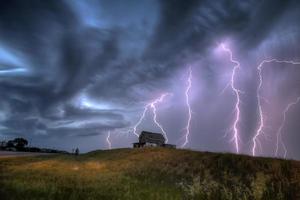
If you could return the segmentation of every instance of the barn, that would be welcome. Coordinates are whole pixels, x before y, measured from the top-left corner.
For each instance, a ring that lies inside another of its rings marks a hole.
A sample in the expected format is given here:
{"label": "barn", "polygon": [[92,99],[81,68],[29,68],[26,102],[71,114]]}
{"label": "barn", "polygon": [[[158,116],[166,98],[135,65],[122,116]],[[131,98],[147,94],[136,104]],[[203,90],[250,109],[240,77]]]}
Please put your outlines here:
{"label": "barn", "polygon": [[146,147],[148,146],[153,147],[168,147],[175,148],[175,145],[167,144],[165,144],[165,140],[164,136],[160,133],[155,133],[146,131],[142,131],[140,135],[139,136],[139,142],[135,143],[133,143],[133,147],[135,148]]}

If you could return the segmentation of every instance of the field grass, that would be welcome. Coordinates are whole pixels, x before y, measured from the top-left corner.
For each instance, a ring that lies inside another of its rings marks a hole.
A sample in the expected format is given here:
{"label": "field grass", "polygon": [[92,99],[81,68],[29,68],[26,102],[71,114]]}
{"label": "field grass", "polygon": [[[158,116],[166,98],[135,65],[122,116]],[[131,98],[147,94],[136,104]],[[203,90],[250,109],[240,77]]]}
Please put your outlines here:
{"label": "field grass", "polygon": [[184,150],[153,148],[143,149],[121,149],[102,151],[97,151],[78,156],[66,155],[8,158],[0,158],[0,200],[13,199],[31,200],[38,199],[52,199],[56,200],[77,199],[96,199],[100,200],[111,199],[136,199],[140,200],[155,199],[169,199],[173,200],[180,199],[230,200],[235,199],[244,200],[256,200],[260,199],[267,200],[295,200],[300,199],[300,162],[295,161],[264,158],[254,158],[247,156],[228,154],[207,153]]}

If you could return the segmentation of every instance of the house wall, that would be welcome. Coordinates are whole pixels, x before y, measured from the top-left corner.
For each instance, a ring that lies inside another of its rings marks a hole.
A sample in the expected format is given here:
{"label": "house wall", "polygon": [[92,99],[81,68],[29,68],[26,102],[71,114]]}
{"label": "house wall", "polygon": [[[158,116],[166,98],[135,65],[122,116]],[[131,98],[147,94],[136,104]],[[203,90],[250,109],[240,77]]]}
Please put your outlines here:
{"label": "house wall", "polygon": [[152,143],[146,142],[145,146],[151,146],[155,147],[160,146],[158,144],[154,143]]}
{"label": "house wall", "polygon": [[164,141],[158,140],[151,140],[151,138],[149,142],[149,138],[148,140],[144,135],[140,135],[139,139],[139,143],[149,143],[157,145],[155,146],[160,146],[164,144]]}

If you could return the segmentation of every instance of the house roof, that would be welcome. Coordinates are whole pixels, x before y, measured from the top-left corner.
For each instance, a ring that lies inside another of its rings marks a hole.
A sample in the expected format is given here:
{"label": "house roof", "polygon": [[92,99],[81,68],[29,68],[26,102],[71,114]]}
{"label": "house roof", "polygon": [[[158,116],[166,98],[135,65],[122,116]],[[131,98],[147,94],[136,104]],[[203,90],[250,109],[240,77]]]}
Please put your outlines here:
{"label": "house roof", "polygon": [[142,131],[139,137],[142,138],[140,137],[144,137],[147,141],[152,142],[160,142],[160,141],[164,143],[165,141],[165,140],[164,136],[160,133],[156,133],[144,131]]}

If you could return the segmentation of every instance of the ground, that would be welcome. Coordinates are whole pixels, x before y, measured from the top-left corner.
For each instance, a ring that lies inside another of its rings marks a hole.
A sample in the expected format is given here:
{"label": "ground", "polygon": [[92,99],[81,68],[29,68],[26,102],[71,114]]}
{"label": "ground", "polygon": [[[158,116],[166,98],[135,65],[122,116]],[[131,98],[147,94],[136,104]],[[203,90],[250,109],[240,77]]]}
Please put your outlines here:
{"label": "ground", "polygon": [[0,158],[0,194],[1,200],[10,199],[53,199],[57,200],[62,199],[123,199],[195,199],[216,200],[247,199],[252,200],[259,199],[268,200],[286,199],[291,200],[300,199],[300,162],[296,161],[265,158],[254,158],[249,156],[191,151],[187,150],[156,148],[145,148],[143,149],[121,149],[89,152],[91,153],[78,156],[70,155],[53,155],[29,157]]}
{"label": "ground", "polygon": [[29,156],[45,155],[51,155],[51,153],[47,153],[33,152],[25,152],[9,151],[4,151],[0,150],[0,159],[6,157],[14,157]]}

